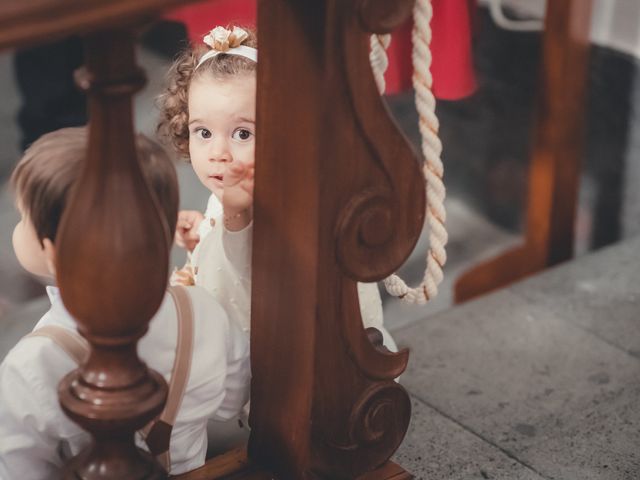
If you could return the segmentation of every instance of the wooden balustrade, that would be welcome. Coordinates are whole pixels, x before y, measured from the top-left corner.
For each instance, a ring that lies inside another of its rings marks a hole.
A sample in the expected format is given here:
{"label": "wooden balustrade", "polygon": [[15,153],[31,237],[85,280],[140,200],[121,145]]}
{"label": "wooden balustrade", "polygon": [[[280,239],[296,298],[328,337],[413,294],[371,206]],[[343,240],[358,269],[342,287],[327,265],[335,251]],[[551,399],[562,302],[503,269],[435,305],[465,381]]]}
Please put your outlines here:
{"label": "wooden balustrade", "polygon": [[[257,144],[252,319],[252,433],[248,448],[218,457],[181,479],[407,479],[412,476],[388,460],[406,433],[410,414],[409,396],[395,380],[408,362],[408,352],[390,353],[363,330],[355,282],[382,280],[406,259],[418,238],[424,215],[424,182],[415,155],[389,115],[377,91],[368,61],[369,33],[387,33],[409,15],[413,0],[259,0],[260,61],[258,71]],[[93,435],[93,443],[67,466],[66,478],[103,479],[151,479],[165,476],[152,459],[135,448],[132,434],[162,409],[167,389],[161,376],[148,370],[136,355],[136,345],[163,296],[167,277],[170,236],[140,171],[134,150],[131,97],[145,82],[135,62],[133,30],[163,8],[184,0],[24,0],[0,3],[0,48],[26,45],[78,33],[86,35],[87,65],[77,78],[89,97],[91,126],[88,156],[79,185],[72,195],[60,229],[57,266],[62,299],[93,348],[88,361],[61,382],[59,392],[64,411]],[[567,222],[573,219],[584,81],[580,80],[586,64],[586,37],[592,0],[557,0],[549,3],[544,49],[546,59],[530,193],[528,247],[509,252],[491,272],[484,266],[458,282],[458,299],[570,256],[572,235]]]}
{"label": "wooden balustrade", "polygon": [[26,0],[0,3],[0,47],[20,46],[79,33],[85,35],[86,65],[77,75],[78,84],[87,93],[90,122],[88,154],[77,186],[72,193],[60,225],[56,264],[58,285],[66,308],[78,321],[78,328],[92,346],[88,361],[63,379],[59,387],[60,402],[65,413],[92,435],[92,443],[66,466],[64,478],[101,479],[158,479],[167,476],[155,460],[134,446],[134,433],[160,412],[166,399],[167,389],[164,379],[145,365],[137,356],[136,345],[163,299],[168,277],[168,258],[172,238],[139,167],[134,144],[131,96],[146,83],[144,72],[136,66],[134,30],[160,7],[179,2],[143,0],[137,2],[96,0],[84,1]]}
{"label": "wooden balustrade", "polygon": [[[408,479],[412,476],[388,460],[403,439],[410,417],[409,395],[394,380],[406,367],[409,352],[390,353],[363,330],[355,282],[381,280],[404,262],[418,239],[424,216],[424,181],[414,152],[393,122],[377,92],[368,59],[370,32],[386,33],[409,15],[413,1],[359,0],[259,0],[260,59],[258,73],[257,132],[252,340],[252,429],[248,459],[241,451],[214,459],[201,469],[180,478],[230,478],[331,479]],[[164,0],[86,0],[26,0],[0,4],[0,47],[23,45],[77,33],[86,35],[87,65],[77,78],[89,97],[90,135],[88,155],[78,188],[73,192],[59,232],[58,277],[62,298],[92,346],[89,360],[62,380],[59,391],[64,411],[91,434],[94,442],[67,466],[66,478],[101,479],[156,479],[164,475],[153,460],[134,447],[133,433],[162,409],[167,389],[162,377],[146,368],[136,354],[136,344],[161,301],[167,279],[170,237],[141,173],[134,150],[131,96],[144,84],[144,76],[135,63],[133,29],[163,7],[183,2]]]}
{"label": "wooden balustrade", "polygon": [[91,353],[86,363],[63,379],[59,388],[61,404],[66,413],[93,436],[93,443],[68,466],[67,478],[99,479],[131,479],[163,478],[162,470],[151,458],[134,448],[134,434],[162,410],[168,391],[163,377],[149,370],[137,356],[136,343],[146,332],[148,323],[162,302],[168,278],[168,259],[172,238],[168,226],[161,216],[138,164],[134,143],[131,96],[145,84],[145,75],[135,64],[134,39],[129,29],[90,33],[86,38],[86,67],[77,74],[79,84],[88,94],[90,126],[88,154],[80,179],[62,219],[57,261],[57,279],[65,306],[78,322],[78,329],[91,345]]}

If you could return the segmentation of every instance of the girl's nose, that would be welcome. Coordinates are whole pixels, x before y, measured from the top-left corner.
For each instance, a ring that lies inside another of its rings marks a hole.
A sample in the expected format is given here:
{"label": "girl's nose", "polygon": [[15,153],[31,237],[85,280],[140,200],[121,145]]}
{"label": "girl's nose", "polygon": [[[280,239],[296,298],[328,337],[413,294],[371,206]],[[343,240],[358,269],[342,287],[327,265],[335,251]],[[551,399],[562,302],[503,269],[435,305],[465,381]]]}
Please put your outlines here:
{"label": "girl's nose", "polygon": [[215,162],[232,162],[233,160],[232,156],[230,151],[229,144],[224,138],[218,138],[211,142],[210,146],[209,157],[210,161]]}

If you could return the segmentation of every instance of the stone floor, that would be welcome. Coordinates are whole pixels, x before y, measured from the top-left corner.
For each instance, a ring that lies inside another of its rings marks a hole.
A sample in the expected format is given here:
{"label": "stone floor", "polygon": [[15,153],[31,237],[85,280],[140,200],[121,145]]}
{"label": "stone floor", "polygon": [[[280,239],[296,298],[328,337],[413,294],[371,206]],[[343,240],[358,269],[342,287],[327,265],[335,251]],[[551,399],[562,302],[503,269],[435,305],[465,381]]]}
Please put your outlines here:
{"label": "stone floor", "polygon": [[401,380],[413,398],[413,418],[408,435],[396,456],[397,461],[421,479],[493,479],[634,480],[640,477],[640,325],[640,237],[586,256],[495,293],[395,331],[397,343],[412,350],[408,369]]}

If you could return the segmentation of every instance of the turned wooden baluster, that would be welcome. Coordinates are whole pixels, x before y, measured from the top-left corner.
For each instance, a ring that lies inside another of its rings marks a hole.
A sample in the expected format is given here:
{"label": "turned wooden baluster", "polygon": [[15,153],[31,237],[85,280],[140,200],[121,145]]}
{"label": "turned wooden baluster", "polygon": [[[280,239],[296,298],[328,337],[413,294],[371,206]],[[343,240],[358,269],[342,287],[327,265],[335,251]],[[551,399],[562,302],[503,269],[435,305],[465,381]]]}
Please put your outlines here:
{"label": "turned wooden baluster", "polygon": [[574,231],[584,138],[590,23],[593,0],[548,0],[543,41],[543,55],[536,118],[534,144],[529,176],[527,221],[524,244],[476,266],[459,277],[455,286],[455,302],[461,302],[506,285],[545,268],[570,259],[573,255]]}
{"label": "turned wooden baluster", "polygon": [[259,6],[260,61],[258,75],[258,136],[256,172],[252,318],[252,385],[250,458],[282,479],[351,479],[372,471],[367,478],[412,478],[401,469],[386,462],[400,444],[408,426],[410,411],[409,396],[394,379],[407,367],[408,351],[393,354],[373,346],[364,331],[357,298],[356,281],[376,281],[390,274],[406,259],[418,238],[424,218],[424,182],[416,156],[395,125],[378,93],[368,60],[370,32],[385,33],[402,22],[411,12],[413,1],[360,0],[344,1],[261,0]]}
{"label": "turned wooden baluster", "polygon": [[57,262],[58,280],[64,304],[77,320],[79,330],[91,344],[91,353],[86,363],[65,377],[59,388],[61,403],[65,412],[92,435],[93,443],[67,466],[65,478],[100,479],[149,479],[164,478],[164,473],[153,460],[134,446],[134,433],[160,412],[166,397],[166,384],[160,375],[148,369],[137,356],[136,345],[139,338],[146,332],[149,320],[160,306],[167,281],[170,238],[168,227],[158,213],[158,209],[139,167],[134,147],[131,96],[145,84],[145,74],[136,66],[133,34],[125,28],[92,34],[86,37],[86,69],[78,74],[78,83],[88,92],[90,127],[88,154],[77,189],[73,193],[61,224]]}

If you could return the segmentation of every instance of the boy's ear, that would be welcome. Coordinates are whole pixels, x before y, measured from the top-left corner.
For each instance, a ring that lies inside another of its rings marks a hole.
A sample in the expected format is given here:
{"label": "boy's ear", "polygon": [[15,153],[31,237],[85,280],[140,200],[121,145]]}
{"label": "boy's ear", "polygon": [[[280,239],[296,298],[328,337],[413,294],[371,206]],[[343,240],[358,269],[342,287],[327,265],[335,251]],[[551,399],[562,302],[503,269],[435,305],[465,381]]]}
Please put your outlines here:
{"label": "boy's ear", "polygon": [[47,268],[50,274],[54,276],[56,272],[55,268],[55,264],[56,256],[55,247],[53,243],[50,239],[47,238],[43,239],[45,259]]}

